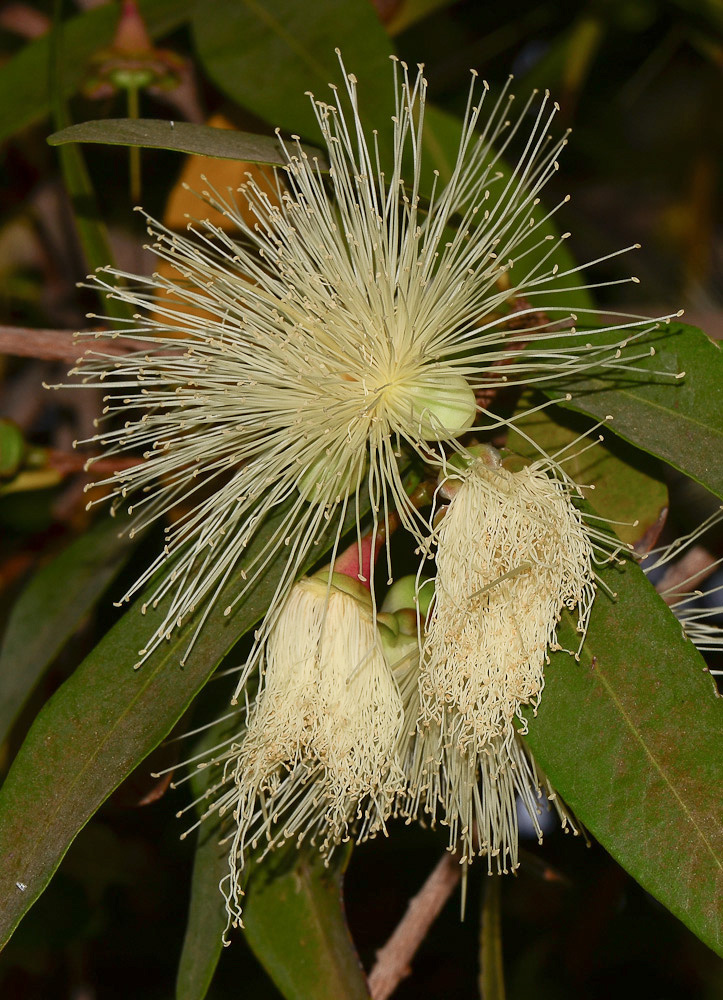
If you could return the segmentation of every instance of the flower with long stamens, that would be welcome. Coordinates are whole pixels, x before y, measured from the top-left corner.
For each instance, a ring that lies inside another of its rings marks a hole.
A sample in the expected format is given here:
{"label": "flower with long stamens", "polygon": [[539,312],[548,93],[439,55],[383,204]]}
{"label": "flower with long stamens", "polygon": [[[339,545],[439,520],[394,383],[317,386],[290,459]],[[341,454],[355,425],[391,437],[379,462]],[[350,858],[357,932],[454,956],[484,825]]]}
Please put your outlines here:
{"label": "flower with long stamens", "polygon": [[324,573],[300,580],[292,589],[262,649],[263,687],[249,713],[248,724],[238,738],[203,766],[223,767],[223,778],[210,789],[213,803],[205,815],[232,813],[229,858],[230,873],[223,886],[231,923],[241,922],[241,881],[248,851],[262,844],[262,855],[288,841],[315,843],[326,856],[353,834],[358,839],[372,835],[383,827],[405,780],[398,757],[403,733],[402,698],[384,655],[369,593],[361,584],[345,575]]}
{"label": "flower with long stamens", "polygon": [[527,731],[524,710],[538,706],[544,683],[544,668],[551,650],[557,649],[557,626],[564,608],[575,614],[582,644],[595,594],[597,549],[616,552],[621,546],[588,522],[573,501],[581,493],[554,461],[545,458],[512,472],[503,466],[495,449],[485,448],[459,472],[450,472],[441,486],[451,501],[433,532],[437,569],[431,610],[425,626],[419,678],[419,722],[409,764],[410,782],[404,812],[413,817],[421,808],[450,827],[450,847],[461,845],[463,861],[485,853],[490,868],[506,871],[517,866],[516,795],[520,796],[533,817],[544,784],[520,737]]}
{"label": "flower with long stamens", "polygon": [[[328,163],[309,155],[298,142],[282,143],[288,161],[267,189],[251,176],[237,196],[206,192],[207,200],[237,228],[234,234],[203,220],[182,237],[149,220],[156,255],[175,269],[176,277],[130,275],[108,268],[93,280],[111,296],[132,305],[135,318],[119,322],[123,336],[139,340],[139,349],[122,357],[89,349],[76,368],[82,385],[107,388],[101,430],[89,441],[109,455],[140,454],[144,461],[101,482],[117,506],[130,499],[137,529],[173,513],[163,549],[127,593],[128,599],[153,579],[145,604],[160,609],[140,662],[174,629],[195,615],[189,648],[224,585],[239,566],[252,539],[271,511],[284,511],[277,528],[250,564],[227,613],[280,553],[284,569],[248,668],[252,669],[289,589],[330,521],[338,544],[343,518],[369,498],[374,526],[385,524],[392,509],[421,541],[425,525],[407,498],[398,463],[402,450],[440,464],[472,425],[494,428],[507,422],[481,405],[499,384],[563,383],[592,368],[613,372],[633,368],[640,354],[626,346],[652,327],[648,319],[620,316],[597,337],[577,331],[568,296],[583,286],[576,267],[561,272],[554,260],[559,241],[544,232],[549,215],[539,205],[539,193],[555,170],[566,139],[552,140],[547,132],[557,110],[548,95],[531,97],[514,116],[507,84],[495,98],[474,76],[451,175],[424,189],[428,168],[424,145],[426,79],[395,60],[390,162],[382,164],[376,137],[361,122],[355,77],[345,74],[345,94],[333,87],[334,104],[312,100]],[[501,165],[518,148],[513,168]],[[159,573],[172,558],[174,570]]]}

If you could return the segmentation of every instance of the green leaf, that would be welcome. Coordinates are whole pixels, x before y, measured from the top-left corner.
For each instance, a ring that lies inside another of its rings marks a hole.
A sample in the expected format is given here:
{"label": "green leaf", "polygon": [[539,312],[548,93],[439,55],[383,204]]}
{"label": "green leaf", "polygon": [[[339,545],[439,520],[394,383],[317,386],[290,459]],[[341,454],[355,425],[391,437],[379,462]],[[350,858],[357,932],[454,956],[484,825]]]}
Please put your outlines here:
{"label": "green leaf", "polygon": [[4,741],[14,721],[26,702],[37,682],[63,645],[98,601],[133,551],[136,541],[119,536],[122,524],[110,518],[104,518],[73,542],[59,555],[36,572],[16,602],[10,615],[0,648],[0,744]]}
{"label": "green leaf", "polygon": [[370,0],[346,0],[342,17],[337,0],[321,0],[309,5],[290,0],[207,0],[197,5],[192,24],[197,53],[206,72],[224,93],[274,126],[312,138],[318,136],[318,127],[307,92],[313,90],[315,99],[337,103],[329,84],[343,85],[335,48],[341,49],[347,70],[359,78],[360,114],[379,128],[383,156],[390,150],[389,130],[384,127],[393,113],[391,43]]}
{"label": "green leaf", "polygon": [[[46,35],[28,44],[0,68],[0,141],[48,115],[50,108],[50,92],[48,78],[50,38]],[[118,22],[119,8],[116,4],[107,4],[86,11],[64,22],[62,97],[66,98],[77,92],[87,75],[89,61],[94,54],[111,43]],[[138,6],[151,36],[155,38],[176,28],[187,19],[193,0],[139,0]]]}
{"label": "green leaf", "polygon": [[[220,882],[228,873],[228,845],[221,846],[222,833],[220,819],[215,815],[210,817],[199,827],[196,841],[188,916],[176,982],[176,1000],[203,1000],[208,991],[222,951],[227,918]],[[198,741],[193,744],[192,758],[197,760],[200,755],[207,757],[212,749],[240,732],[245,721],[245,714],[240,710],[230,718],[222,718],[206,730]],[[189,782],[194,798],[199,799],[206,791],[212,771],[206,768],[196,768],[191,774]],[[201,802],[196,811],[199,818],[207,803]]]}
{"label": "green leaf", "polygon": [[[113,256],[109,241],[107,229],[99,214],[93,186],[81,150],[75,147],[69,146],[60,150],[60,161],[63,180],[73,208],[73,216],[79,241],[82,248],[87,270],[92,271],[113,263]],[[102,312],[109,316],[124,319],[130,318],[130,311],[128,305],[99,291],[98,296]]]}
{"label": "green leaf", "polygon": [[[60,150],[60,159],[63,181],[73,208],[73,216],[79,241],[82,248],[88,270],[93,271],[113,263],[114,258],[110,246],[107,229],[100,217],[93,187],[82,153],[78,148],[68,146]],[[131,314],[128,304],[98,291],[101,312],[113,318],[128,319]]]}
{"label": "green leaf", "polygon": [[220,847],[218,824],[210,821],[200,828],[194,858],[189,913],[176,982],[176,1000],[203,1000],[209,988],[223,948],[222,938],[226,925],[226,913],[219,883],[228,871],[228,847]]}
{"label": "green leaf", "polygon": [[13,478],[17,472],[25,456],[26,450],[26,443],[22,432],[18,426],[9,419],[0,419],[0,479]]}
{"label": "green leaf", "polygon": [[[515,423],[538,447],[552,457],[559,453],[564,470],[577,484],[594,486],[594,492],[588,494],[597,514],[615,521],[613,528],[622,541],[634,544],[641,540],[649,530],[659,524],[668,504],[668,495],[660,463],[610,434],[605,433],[605,442],[582,451],[600,432],[573,445],[577,437],[589,429],[592,421],[556,407],[548,408],[516,419]],[[515,453],[531,460],[539,458],[540,454],[529,441],[513,429],[508,436],[507,447]],[[537,394],[527,392],[521,398],[516,411],[521,412],[541,402]]]}
{"label": "green leaf", "polygon": [[[228,618],[222,611],[243,589],[244,567],[238,567],[222,590],[183,668],[179,663],[188,645],[191,625],[177,630],[136,672],[131,668],[153,625],[141,612],[141,601],[134,604],[41,710],[21,747],[0,792],[0,886],[4,886],[5,904],[0,914],[0,946],[7,941],[20,919],[43,891],[77,833],[122,780],[161,742],[235,642],[264,615],[281,575],[283,555],[268,565],[257,585],[238,602]],[[276,516],[267,520],[247,550],[247,562],[251,562],[281,523],[285,508],[280,508]],[[331,530],[315,548],[314,559],[320,558],[332,542]],[[354,521],[350,515],[346,524],[347,531]]]}
{"label": "green leaf", "polygon": [[[656,355],[635,363],[643,370],[614,376],[604,373],[575,381],[572,402],[562,404],[603,419],[609,413],[615,418],[608,427],[616,434],[670,464],[723,499],[723,355],[719,346],[698,329],[684,324],[671,324],[669,330],[661,329],[652,332],[634,346],[655,347]],[[679,380],[655,375],[656,370],[674,374],[685,371],[685,378]]]}
{"label": "green leaf", "polygon": [[[599,592],[579,663],[565,653],[553,653],[545,674],[545,689],[536,719],[531,719],[527,742],[553,785],[578,817],[611,854],[644,887],[717,953],[723,955],[723,759],[720,748],[723,707],[700,654],[682,634],[681,626],[634,563],[623,568],[605,568],[600,576],[618,595],[616,602]],[[575,630],[567,618],[560,629],[560,642],[568,648],[578,648]]]}
{"label": "green leaf", "polygon": [[[288,160],[278,139],[274,137],[182,122],[148,119],[130,119],[99,119],[73,125],[51,135],[47,141],[52,145],[62,145],[68,143],[85,142],[164,149],[228,159],[279,165],[285,165]],[[303,146],[308,155],[319,160],[320,169],[327,170],[328,166],[319,150],[309,146]]]}
{"label": "green leaf", "polygon": [[342,898],[342,869],[345,858],[335,857],[329,867],[325,867],[320,855],[311,846],[298,850],[292,844],[269,856],[251,870],[246,892],[244,911],[245,935],[251,947],[286,1000],[370,1000],[365,978],[344,917]]}

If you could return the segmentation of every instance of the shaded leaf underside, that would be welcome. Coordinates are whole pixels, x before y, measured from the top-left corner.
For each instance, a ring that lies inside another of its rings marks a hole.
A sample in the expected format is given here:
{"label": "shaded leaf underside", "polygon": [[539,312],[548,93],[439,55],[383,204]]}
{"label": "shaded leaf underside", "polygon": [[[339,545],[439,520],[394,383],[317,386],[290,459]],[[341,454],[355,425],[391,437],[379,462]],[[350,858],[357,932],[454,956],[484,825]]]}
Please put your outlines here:
{"label": "shaded leaf underside", "polygon": [[[234,160],[282,166],[289,162],[281,142],[275,137],[179,121],[123,118],[119,119],[98,119],[71,125],[49,136],[48,141],[52,146],[83,142],[162,149]],[[327,170],[328,166],[320,150],[310,146],[302,146],[303,151],[317,161],[321,170]],[[296,151],[295,144],[289,143],[290,154]]]}

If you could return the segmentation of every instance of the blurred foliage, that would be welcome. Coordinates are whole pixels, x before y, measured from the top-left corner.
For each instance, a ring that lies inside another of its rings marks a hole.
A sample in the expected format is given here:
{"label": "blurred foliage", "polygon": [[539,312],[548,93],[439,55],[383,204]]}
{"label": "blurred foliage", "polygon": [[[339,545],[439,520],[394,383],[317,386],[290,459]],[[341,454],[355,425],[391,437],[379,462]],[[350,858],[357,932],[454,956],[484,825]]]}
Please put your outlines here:
{"label": "blurred foliage", "polygon": [[[143,206],[160,217],[180,196],[179,176],[188,166],[172,151],[144,151],[136,164],[117,148],[89,147],[65,169],[45,140],[66,99],[70,121],[128,115],[202,122],[220,115],[240,129],[268,133],[276,123],[304,132],[309,112],[295,81],[309,70],[306,87],[325,83],[313,64],[322,46],[343,45],[348,66],[383,92],[387,52],[426,64],[431,98],[441,110],[456,115],[464,109],[471,66],[495,84],[514,71],[517,95],[548,86],[560,104],[563,123],[574,130],[561,172],[546,195],[551,204],[570,191],[574,206],[572,249],[579,260],[594,260],[627,243],[645,242],[636,262],[642,285],[601,290],[604,304],[653,312],[685,306],[710,334],[723,333],[721,200],[723,8],[716,0],[519,0],[499,5],[439,0],[327,0],[310,8],[297,0],[277,3],[275,57],[260,61],[249,25],[248,4],[147,0],[138,4],[147,33],[117,35],[120,4],[65,3],[54,90],[50,91],[52,3],[7,3],[0,8],[0,171],[0,323],[61,330],[85,327],[95,296],[76,285],[104,252],[130,271],[150,270],[131,184],[141,184]],[[0,959],[0,995],[19,1000],[64,996],[149,999],[171,996],[183,942],[194,853],[192,839],[181,842],[175,813],[187,799],[148,776],[182,753],[173,745],[155,751],[108,799],[75,840],[46,892],[24,919]],[[543,849],[532,842],[519,876],[498,886],[507,998],[607,998],[612,995],[713,1000],[723,997],[720,961],[596,845],[555,832],[548,835]],[[9,609],[31,575],[61,590],[74,552],[93,568],[78,539],[92,521],[84,508],[82,465],[70,459],[72,440],[89,436],[100,405],[97,393],[42,393],[40,383],[57,381],[67,363],[0,354],[3,405],[0,426],[0,625],[12,620]],[[390,836],[356,850],[345,878],[345,904],[354,941],[367,970],[443,849],[444,836],[395,823]],[[118,616],[99,591],[118,571],[117,594],[144,562],[141,554],[114,550],[94,594],[66,592],[43,658],[36,645],[26,651],[29,680],[11,714],[16,720],[0,755],[3,777],[38,710],[93,649]],[[465,920],[460,922],[458,895],[449,902],[394,997],[452,998],[478,996],[479,915],[486,878],[480,867],[471,869]],[[240,935],[222,955],[208,997],[279,995]],[[290,61],[296,21],[308,31],[318,23],[315,45]],[[613,258],[600,271],[602,278],[618,279],[627,265]],[[78,198],[85,231],[76,232]],[[107,222],[109,250],[98,243]],[[494,921],[492,893],[483,910]]]}

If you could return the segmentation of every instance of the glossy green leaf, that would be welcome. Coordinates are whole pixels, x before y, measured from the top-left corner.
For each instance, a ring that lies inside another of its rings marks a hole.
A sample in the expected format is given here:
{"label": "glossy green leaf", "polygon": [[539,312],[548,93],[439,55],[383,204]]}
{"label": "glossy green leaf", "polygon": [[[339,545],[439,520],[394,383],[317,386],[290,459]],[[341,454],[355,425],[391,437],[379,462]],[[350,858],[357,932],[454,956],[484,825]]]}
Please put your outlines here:
{"label": "glossy green leaf", "polygon": [[[203,1000],[208,991],[223,948],[223,938],[227,921],[224,898],[220,890],[220,882],[228,873],[228,845],[221,846],[222,835],[218,816],[208,818],[197,831],[187,924],[178,969],[176,984],[176,1000]],[[191,756],[196,760],[202,753],[205,757],[211,750],[239,732],[245,717],[240,710],[230,718],[222,718],[205,731],[193,746]],[[205,794],[212,771],[205,768],[197,768],[192,771],[189,782],[194,799]],[[197,811],[198,816],[204,807],[202,802]]]}
{"label": "glossy green leaf", "polygon": [[219,886],[221,879],[228,873],[228,848],[219,845],[218,825],[210,821],[200,828],[194,858],[188,920],[179,965],[176,984],[176,1000],[203,1000],[209,988],[223,948],[222,938],[226,925],[226,915],[223,898]]}
{"label": "glossy green leaf", "polygon": [[309,5],[290,0],[207,0],[197,5],[192,24],[197,53],[206,72],[223,92],[277,128],[315,140],[319,132],[307,92],[312,90],[317,99],[337,103],[328,84],[344,85],[335,49],[341,49],[347,70],[359,78],[361,116],[379,126],[382,151],[388,148],[388,134],[384,127],[393,113],[391,43],[370,0],[346,0],[342,17],[337,0],[321,0]]}
{"label": "glossy green leaf", "polygon": [[[668,504],[668,493],[660,463],[609,433],[607,427],[574,444],[575,440],[591,426],[591,420],[557,407],[548,408],[516,419],[515,425],[541,449],[552,457],[557,455],[566,473],[579,485],[594,486],[594,491],[585,491],[597,514],[617,522],[611,527],[623,541],[635,544],[660,523]],[[508,436],[507,445],[512,451],[531,460],[539,458],[541,453],[525,438],[513,429]],[[536,394],[524,393],[516,411],[521,412],[541,402]],[[606,441],[591,448],[585,447],[603,433]]]}
{"label": "glossy green leaf", "polygon": [[[0,884],[6,902],[0,914],[0,944],[6,942],[21,918],[44,889],[77,833],[119,783],[160,743],[230,648],[264,614],[282,572],[279,559],[266,568],[262,580],[235,605],[234,613],[226,617],[222,611],[243,587],[243,567],[237,568],[220,594],[184,667],[179,664],[189,642],[189,627],[177,631],[136,672],[132,669],[138,653],[152,628],[152,618],[144,616],[137,601],[41,710],[19,751],[0,792]],[[252,560],[278,525],[284,509],[266,521],[247,550],[247,559]],[[313,554],[318,560],[331,542],[319,542]]]}
{"label": "glossy green leaf", "polygon": [[[616,376],[604,373],[575,381],[570,407],[601,418],[610,413],[614,418],[609,427],[614,433],[667,462],[723,499],[723,353],[718,345],[696,328],[677,323],[652,332],[636,344],[643,349],[654,346],[656,354],[635,363],[642,371],[621,373]],[[684,379],[667,378],[653,374],[657,371],[674,374],[685,371]]]}
{"label": "glossy green leaf", "polygon": [[364,975],[344,918],[342,895],[342,858],[336,857],[327,869],[319,854],[308,846],[300,850],[291,845],[266,857],[262,864],[252,868],[247,886],[244,909],[245,935],[251,947],[286,1000],[369,1000],[369,994]]}
{"label": "glossy green leaf", "polygon": [[13,723],[39,679],[67,640],[98,601],[126,561],[138,540],[129,540],[127,536],[119,537],[122,524],[112,518],[104,518],[52,560],[35,573],[16,602],[9,617],[0,649],[0,743],[5,739]]}
{"label": "glossy green leaf", "polygon": [[[45,117],[50,111],[50,94],[48,78],[49,50],[49,37],[45,36],[29,43],[0,68],[0,142],[19,130]],[[67,98],[78,90],[86,78],[89,61],[94,54],[111,43],[118,22],[119,8],[113,3],[92,8],[67,20],[63,30],[63,53],[62,96]],[[185,21],[192,6],[191,0],[138,0],[138,5],[152,38],[173,30]]]}
{"label": "glossy green leaf", "polygon": [[[47,141],[52,145],[83,142],[174,150],[185,153],[267,164],[285,165],[288,161],[278,138],[196,124],[163,120],[126,118],[122,119],[99,119],[73,125],[51,135]],[[318,158],[321,170],[328,169],[320,151],[311,146],[303,146],[308,156]]]}
{"label": "glossy green leaf", "polygon": [[[555,788],[589,830],[633,877],[715,951],[723,955],[723,758],[720,751],[723,706],[699,653],[683,636],[680,625],[635,564],[620,568],[606,568],[600,576],[618,595],[616,602],[599,591],[579,663],[566,653],[554,653],[545,674],[545,689],[537,717],[531,720],[527,742]],[[577,639],[568,619],[560,630],[560,643],[576,649]]]}

